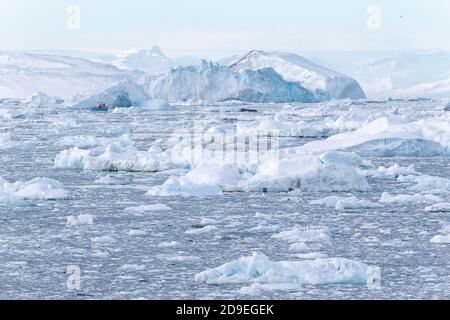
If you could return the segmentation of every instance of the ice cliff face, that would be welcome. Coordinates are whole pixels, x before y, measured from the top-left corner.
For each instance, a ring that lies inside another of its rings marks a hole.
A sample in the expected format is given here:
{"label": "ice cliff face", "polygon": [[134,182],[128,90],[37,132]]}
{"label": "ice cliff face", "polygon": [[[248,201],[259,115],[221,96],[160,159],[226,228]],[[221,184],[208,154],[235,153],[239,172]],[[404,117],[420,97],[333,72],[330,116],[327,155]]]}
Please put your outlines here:
{"label": "ice cliff face", "polygon": [[144,82],[144,87],[149,95],[153,98],[165,99],[171,101],[175,100],[180,101],[194,100],[215,101],[237,100],[249,102],[290,102],[294,101],[305,102],[312,102],[316,100],[313,94],[304,88],[298,83],[285,81],[282,77],[271,68],[266,68],[259,70],[234,70],[224,66],[215,65],[204,61],[200,67],[182,67],[174,69],[163,75],[155,77],[148,77]]}
{"label": "ice cliff face", "polygon": [[314,93],[320,97],[328,97],[338,99],[342,99],[346,98],[355,99],[365,98],[364,92],[357,81],[345,75],[318,65],[300,56],[291,53],[275,52],[252,51],[230,66],[233,70],[260,70],[266,68],[272,68],[286,80],[292,82],[297,82],[303,87]]}

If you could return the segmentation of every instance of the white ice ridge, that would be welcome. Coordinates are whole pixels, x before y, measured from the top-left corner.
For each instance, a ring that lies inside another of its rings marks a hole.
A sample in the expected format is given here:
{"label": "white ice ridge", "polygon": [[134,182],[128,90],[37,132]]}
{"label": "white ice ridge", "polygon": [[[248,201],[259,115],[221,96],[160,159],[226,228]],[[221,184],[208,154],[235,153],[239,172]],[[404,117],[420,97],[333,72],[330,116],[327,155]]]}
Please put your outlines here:
{"label": "white ice ridge", "polygon": [[285,261],[273,262],[266,255],[259,253],[254,253],[252,256],[242,257],[238,259],[224,264],[216,268],[210,269],[200,273],[195,276],[196,281],[202,282],[208,284],[250,284],[254,283],[267,284],[309,284],[313,285],[332,284],[367,284],[375,277],[374,273],[374,269],[363,263],[356,261],[343,258],[322,258],[313,260],[297,261]]}

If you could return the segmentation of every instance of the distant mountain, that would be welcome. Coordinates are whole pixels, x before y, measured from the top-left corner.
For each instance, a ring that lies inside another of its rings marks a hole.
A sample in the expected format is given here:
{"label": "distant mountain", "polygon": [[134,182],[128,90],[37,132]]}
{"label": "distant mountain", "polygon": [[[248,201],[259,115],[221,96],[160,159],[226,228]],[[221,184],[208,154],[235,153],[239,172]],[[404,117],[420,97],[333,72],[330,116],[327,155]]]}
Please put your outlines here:
{"label": "distant mountain", "polygon": [[306,54],[308,58],[318,63],[345,73],[358,80],[361,85],[368,96],[372,97],[405,96],[409,95],[427,97],[432,97],[447,96],[449,91],[444,89],[450,77],[450,52],[431,52],[425,53],[403,52],[312,52]]}
{"label": "distant mountain", "polygon": [[142,71],[152,75],[159,75],[167,72],[172,68],[188,65],[195,65],[200,63],[202,59],[189,56],[184,56],[176,58],[170,58],[163,53],[159,47],[155,46],[150,49],[138,49],[128,50],[119,55],[119,59],[115,61],[114,65],[121,69],[136,70]]}
{"label": "distant mountain", "polygon": [[120,70],[113,66],[101,63],[97,63],[84,59],[55,55],[26,53],[16,52],[14,53],[0,53],[0,97],[19,98],[26,98],[37,92],[42,92],[52,96],[56,96],[67,98],[77,95],[89,95],[104,90],[120,80],[136,77],[132,73]]}
{"label": "distant mountain", "polygon": [[[441,95],[442,91],[437,89],[442,87],[442,82],[450,78],[450,53],[446,52],[439,52],[437,53],[405,53],[389,58],[379,60],[365,65],[361,70],[361,78],[368,83],[372,90],[377,91],[378,95],[402,95],[407,92],[416,93],[425,96],[437,96]],[[441,83],[441,84],[428,86],[425,84],[435,83]]]}
{"label": "distant mountain", "polygon": [[329,95],[329,97],[339,99],[347,98],[356,99],[365,98],[364,92],[357,81],[343,74],[321,66],[296,54],[280,52],[252,51],[229,67],[235,70],[258,70],[266,68],[272,68],[287,81],[293,82],[297,82],[303,87],[318,95]]}

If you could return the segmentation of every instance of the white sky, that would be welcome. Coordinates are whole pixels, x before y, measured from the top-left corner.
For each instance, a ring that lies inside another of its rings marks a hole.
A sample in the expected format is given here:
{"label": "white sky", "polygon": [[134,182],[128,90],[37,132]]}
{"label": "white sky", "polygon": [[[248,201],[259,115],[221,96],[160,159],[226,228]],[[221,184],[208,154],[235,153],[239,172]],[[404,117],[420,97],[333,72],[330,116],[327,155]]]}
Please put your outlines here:
{"label": "white sky", "polygon": [[[297,51],[397,51],[450,50],[450,0],[381,0],[377,1],[357,0],[221,0],[81,0],[0,0],[0,50],[17,50],[56,49],[118,51],[133,47],[149,47],[156,44],[171,55],[190,54],[206,56],[225,55],[255,49]],[[380,30],[369,29],[367,9],[371,4],[380,7]],[[71,21],[66,8],[73,4],[80,8],[80,29],[70,30],[66,24]]]}

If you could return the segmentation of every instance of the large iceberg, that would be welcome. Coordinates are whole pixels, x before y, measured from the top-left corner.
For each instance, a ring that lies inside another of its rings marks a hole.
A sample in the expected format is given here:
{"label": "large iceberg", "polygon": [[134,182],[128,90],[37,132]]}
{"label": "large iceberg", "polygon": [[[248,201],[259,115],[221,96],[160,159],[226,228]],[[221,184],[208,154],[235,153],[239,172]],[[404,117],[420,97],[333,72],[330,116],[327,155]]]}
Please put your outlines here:
{"label": "large iceberg", "polygon": [[318,65],[296,54],[280,52],[252,51],[235,63],[230,66],[235,70],[259,70],[267,68],[272,68],[287,81],[293,82],[297,82],[303,87],[314,93],[319,97],[341,99],[349,98],[354,99],[360,99],[365,98],[364,92],[357,81],[345,75]]}
{"label": "large iceberg", "polygon": [[167,73],[156,77],[148,77],[144,82],[144,86],[148,94],[153,98],[162,99],[172,101],[180,101],[195,100],[216,102],[220,101],[235,100],[250,102],[289,102],[293,101],[306,102],[312,102],[316,100],[313,94],[298,83],[285,81],[280,75],[271,68],[267,68],[259,70],[245,70],[235,71],[225,66],[221,66],[203,61],[202,66],[197,66],[181,67],[174,69]]}
{"label": "large iceberg", "polygon": [[252,256],[242,257],[238,259],[224,264],[218,267],[200,273],[195,276],[195,280],[208,284],[250,284],[254,283],[267,284],[310,284],[314,285],[329,284],[364,284],[371,283],[375,278],[375,269],[361,262],[356,261],[343,258],[321,258],[313,260],[299,261],[288,261],[272,262],[265,254],[255,253]]}

